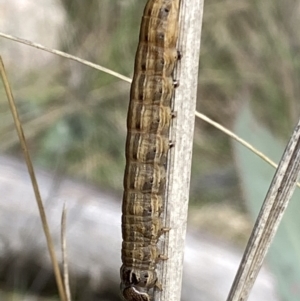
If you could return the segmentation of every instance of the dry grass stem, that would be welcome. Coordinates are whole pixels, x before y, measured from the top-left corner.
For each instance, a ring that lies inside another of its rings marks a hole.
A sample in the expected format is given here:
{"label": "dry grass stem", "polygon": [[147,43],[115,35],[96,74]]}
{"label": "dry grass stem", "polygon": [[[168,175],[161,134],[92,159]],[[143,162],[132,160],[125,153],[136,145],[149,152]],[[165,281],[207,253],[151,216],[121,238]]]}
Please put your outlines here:
{"label": "dry grass stem", "polygon": [[300,119],[285,150],[279,165],[273,179],[253,229],[233,284],[228,297],[227,301],[243,301],[247,300],[255,280],[258,274],[264,259],[273,239],[294,190],[300,171]]}
{"label": "dry grass stem", "polygon": [[12,114],[19,138],[22,149],[25,159],[32,184],[38,207],[40,216],[42,223],[44,232],[46,237],[48,249],[51,259],[54,270],[55,277],[57,282],[60,299],[63,301],[67,301],[63,285],[58,263],[56,257],[54,249],[54,245],[52,241],[48,224],[37,182],[35,175],[34,170],[30,157],[26,141],[23,130],[15,104],[11,88],[10,87],[6,73],[1,55],[0,57],[0,71],[5,90],[8,100],[10,108]]}
{"label": "dry grass stem", "polygon": [[67,256],[67,252],[66,233],[66,217],[67,215],[66,204],[64,203],[61,220],[61,246],[62,250],[63,266],[63,275],[65,292],[66,292],[67,301],[71,301],[71,295],[69,281],[68,263]]}
{"label": "dry grass stem", "polygon": [[[250,144],[241,138],[239,137],[228,129],[216,122],[212,120],[203,114],[200,113],[196,111],[195,113],[196,117],[197,117],[210,124],[216,128],[220,130],[247,148],[259,157],[276,169],[278,166],[277,164],[265,155]],[[297,183],[297,185],[300,189],[300,183]]]}
{"label": "dry grass stem", "polygon": [[158,269],[159,276],[163,289],[161,292],[156,291],[154,295],[154,300],[169,301],[179,301],[181,297],[181,292],[184,250],[186,231],[190,184],[194,127],[195,120],[194,115],[196,105],[198,76],[198,65],[200,50],[200,41],[202,24],[203,8],[203,0],[186,0],[181,2],[180,7],[180,31],[178,43],[178,47],[183,54],[182,58],[178,63],[175,71],[174,78],[179,81],[180,85],[175,91],[174,104],[174,111],[177,114],[172,123],[170,131],[170,140],[175,142],[169,153],[167,177],[167,190],[165,202],[166,205],[164,225],[171,228],[167,235],[162,253],[167,255],[169,259],[162,263],[162,270]]}
{"label": "dry grass stem", "polygon": [[110,69],[103,67],[99,65],[80,58],[61,51],[53,49],[48,48],[40,44],[32,42],[28,40],[23,39],[13,36],[5,34],[0,32],[0,37],[1,37],[20,43],[39,49],[48,52],[80,63],[93,68],[101,71],[111,75],[127,82],[131,83],[131,79],[118,73],[113,71]]}

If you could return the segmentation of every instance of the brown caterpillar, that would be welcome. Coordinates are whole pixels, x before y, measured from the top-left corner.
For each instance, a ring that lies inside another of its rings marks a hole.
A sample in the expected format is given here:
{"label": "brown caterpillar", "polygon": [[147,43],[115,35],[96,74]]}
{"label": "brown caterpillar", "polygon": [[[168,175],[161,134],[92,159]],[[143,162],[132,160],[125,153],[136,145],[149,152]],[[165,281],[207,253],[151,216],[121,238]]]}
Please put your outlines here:
{"label": "brown caterpillar", "polygon": [[167,156],[170,147],[169,134],[171,120],[173,116],[171,107],[175,84],[172,75],[176,63],[179,57],[176,47],[178,36],[178,28],[179,0],[148,0],[143,14],[137,51],[135,61],[134,75],[131,87],[130,100],[127,119],[126,164],[124,179],[124,191],[122,209],[122,232],[123,240],[122,247],[121,288],[122,296],[128,301],[150,301],[150,296],[148,291],[156,286],[161,287],[157,280],[156,269],[157,262],[168,258],[161,254],[157,245],[160,235],[169,230],[163,226],[161,214],[164,204],[166,185]]}

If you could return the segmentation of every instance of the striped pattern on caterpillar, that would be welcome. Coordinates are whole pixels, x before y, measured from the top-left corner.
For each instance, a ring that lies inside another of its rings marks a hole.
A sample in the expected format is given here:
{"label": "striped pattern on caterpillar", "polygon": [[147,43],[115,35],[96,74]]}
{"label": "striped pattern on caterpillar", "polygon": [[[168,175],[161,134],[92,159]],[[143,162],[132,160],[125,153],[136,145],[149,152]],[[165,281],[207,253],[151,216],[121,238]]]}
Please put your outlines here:
{"label": "striped pattern on caterpillar", "polygon": [[172,76],[174,68],[179,56],[176,46],[178,35],[178,28],[179,0],[148,0],[143,14],[140,32],[138,49],[136,55],[133,81],[131,86],[130,99],[127,119],[126,164],[124,179],[124,190],[122,210],[122,232],[123,240],[122,247],[121,288],[122,296],[128,301],[150,301],[149,290],[160,285],[157,280],[156,269],[157,262],[167,258],[161,254],[157,246],[159,237],[169,229],[163,227],[161,215],[163,211],[166,186],[167,155],[170,147],[169,136],[170,124],[173,116],[171,107],[175,86],[175,82]]}

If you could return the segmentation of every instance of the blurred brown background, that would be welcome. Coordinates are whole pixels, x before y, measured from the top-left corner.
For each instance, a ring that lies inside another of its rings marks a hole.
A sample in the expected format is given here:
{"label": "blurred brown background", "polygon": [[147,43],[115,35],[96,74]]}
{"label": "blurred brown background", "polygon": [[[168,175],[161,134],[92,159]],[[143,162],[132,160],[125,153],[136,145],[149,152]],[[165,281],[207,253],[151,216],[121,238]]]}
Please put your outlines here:
{"label": "blurred brown background", "polygon": [[[125,123],[129,94],[129,84],[104,73],[65,59],[1,38],[0,42],[1,52],[11,83],[35,165],[51,172],[52,194],[62,177],[66,176],[114,195],[114,200],[121,200],[124,165]],[[255,117],[249,124],[259,126],[255,133],[266,131],[280,141],[286,141],[299,115],[299,41],[298,36],[300,5],[297,1],[288,0],[284,2],[277,0],[254,1],[234,0],[212,0],[205,3],[202,33],[197,110],[235,131],[242,110],[251,112]],[[48,47],[62,50],[131,77],[140,21],[145,1],[137,0],[90,0],[84,1],[76,0],[10,1],[0,0],[0,31],[40,43]],[[197,233],[204,232],[212,239],[226,241],[243,248],[253,223],[247,213],[252,204],[247,197],[247,182],[243,177],[244,167],[239,159],[240,154],[227,136],[204,122],[196,120],[190,202],[189,226]],[[5,178],[4,167],[7,163],[14,171],[14,164],[6,161],[21,157],[20,148],[2,85],[0,89],[0,152],[9,155],[0,170],[1,176]],[[16,191],[24,180],[11,176]],[[243,132],[245,140],[251,134]],[[277,148],[269,143],[266,148]],[[248,189],[256,190],[254,185]]]}

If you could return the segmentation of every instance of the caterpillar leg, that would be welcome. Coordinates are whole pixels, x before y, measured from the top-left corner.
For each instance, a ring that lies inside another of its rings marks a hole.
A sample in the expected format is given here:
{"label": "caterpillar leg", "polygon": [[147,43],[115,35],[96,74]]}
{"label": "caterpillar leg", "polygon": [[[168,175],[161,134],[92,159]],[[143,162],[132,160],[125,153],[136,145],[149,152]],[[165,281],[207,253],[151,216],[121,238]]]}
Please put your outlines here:
{"label": "caterpillar leg", "polygon": [[158,282],[155,284],[155,288],[156,288],[161,291],[163,290],[162,285],[162,284]]}
{"label": "caterpillar leg", "polygon": [[171,117],[172,119],[177,117],[177,112],[173,111],[171,113]]}
{"label": "caterpillar leg", "polygon": [[173,83],[174,88],[177,88],[179,85],[179,80],[175,80],[174,78]]}
{"label": "caterpillar leg", "polygon": [[159,254],[161,255],[158,255],[158,260],[167,260],[168,258],[168,256],[163,254]]}
{"label": "caterpillar leg", "polygon": [[177,60],[181,60],[183,55],[182,56],[182,52],[179,50],[177,50]]}

